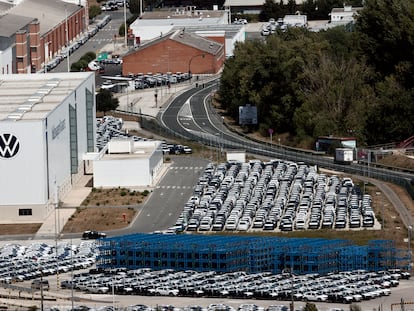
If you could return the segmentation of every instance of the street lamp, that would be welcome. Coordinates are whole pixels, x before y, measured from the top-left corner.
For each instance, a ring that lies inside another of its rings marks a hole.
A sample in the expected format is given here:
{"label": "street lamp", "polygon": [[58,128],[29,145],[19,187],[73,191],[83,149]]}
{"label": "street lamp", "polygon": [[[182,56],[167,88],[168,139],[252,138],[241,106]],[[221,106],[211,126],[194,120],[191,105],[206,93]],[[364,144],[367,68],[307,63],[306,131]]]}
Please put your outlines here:
{"label": "street lamp", "polygon": [[201,56],[203,58],[205,57],[205,53],[200,53],[202,54],[197,54],[191,57],[189,61],[188,67],[188,71],[190,84],[191,84],[192,77],[191,72],[191,64],[194,58]]}
{"label": "street lamp", "polygon": [[127,29],[126,12],[126,0],[124,0],[124,42],[126,50],[127,48],[127,33],[128,35]]}
{"label": "street lamp", "polygon": [[411,265],[411,232],[413,228],[411,225],[409,226],[408,227],[408,250],[410,262],[410,267]]}
{"label": "street lamp", "polygon": [[292,311],[296,310],[294,308],[294,292],[293,275],[292,270],[290,268],[286,268],[282,270],[282,273],[288,273],[290,278],[291,290],[291,303],[290,310]]}
{"label": "street lamp", "polygon": [[70,72],[70,59],[69,42],[69,36],[68,19],[68,15],[66,5],[65,6],[65,38],[66,42],[67,60],[67,72]]}

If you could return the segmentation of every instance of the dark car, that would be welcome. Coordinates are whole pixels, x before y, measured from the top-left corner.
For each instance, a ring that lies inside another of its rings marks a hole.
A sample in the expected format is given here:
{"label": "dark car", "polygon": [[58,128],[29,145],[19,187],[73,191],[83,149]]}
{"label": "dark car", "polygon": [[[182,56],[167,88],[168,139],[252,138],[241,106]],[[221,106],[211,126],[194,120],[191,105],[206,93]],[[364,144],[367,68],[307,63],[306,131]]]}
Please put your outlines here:
{"label": "dark car", "polygon": [[82,236],[82,239],[93,239],[104,238],[106,237],[106,233],[95,231],[85,231]]}

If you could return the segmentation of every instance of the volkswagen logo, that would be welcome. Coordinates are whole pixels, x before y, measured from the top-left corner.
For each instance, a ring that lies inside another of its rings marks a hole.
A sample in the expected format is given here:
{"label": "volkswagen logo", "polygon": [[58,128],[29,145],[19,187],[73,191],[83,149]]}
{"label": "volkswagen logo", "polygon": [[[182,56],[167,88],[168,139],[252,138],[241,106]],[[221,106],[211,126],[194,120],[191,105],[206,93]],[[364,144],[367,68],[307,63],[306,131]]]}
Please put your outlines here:
{"label": "volkswagen logo", "polygon": [[5,158],[13,158],[18,153],[20,146],[20,145],[19,141],[17,137],[11,134],[0,134],[0,157]]}

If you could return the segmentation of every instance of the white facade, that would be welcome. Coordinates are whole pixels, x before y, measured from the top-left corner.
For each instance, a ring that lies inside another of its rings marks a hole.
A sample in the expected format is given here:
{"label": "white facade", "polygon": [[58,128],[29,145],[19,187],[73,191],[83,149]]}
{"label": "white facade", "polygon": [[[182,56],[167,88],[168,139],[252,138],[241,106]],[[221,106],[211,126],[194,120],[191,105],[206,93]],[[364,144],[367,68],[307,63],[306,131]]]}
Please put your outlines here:
{"label": "white facade", "polygon": [[177,28],[194,27],[199,27],[207,29],[211,26],[224,25],[228,24],[228,17],[226,11],[197,11],[189,15],[185,12],[166,12],[167,15],[156,15],[152,18],[146,17],[147,16],[151,16],[151,12],[146,12],[143,19],[137,18],[130,26],[130,28],[135,37],[140,37],[140,41],[143,42],[153,40],[161,37]]}
{"label": "white facade", "polygon": [[72,185],[83,173],[83,154],[95,150],[95,78],[93,73],[67,73],[53,74],[33,75],[0,75],[0,170],[2,174],[0,181],[0,206],[2,213],[1,223],[43,221],[53,210],[57,202],[71,189]]}
{"label": "white facade", "polygon": [[285,15],[283,19],[283,24],[288,26],[291,27],[305,27],[307,24],[307,16],[305,15],[296,14],[292,15]]}
{"label": "white facade", "polygon": [[243,163],[247,162],[246,161],[246,152],[242,150],[227,150],[226,155],[226,160],[229,161],[235,161]]}
{"label": "white facade", "polygon": [[331,18],[331,23],[337,23],[344,24],[348,23],[353,22],[355,21],[355,17],[357,16],[359,11],[363,9],[360,7],[344,6],[343,8],[333,8],[330,14]]}
{"label": "white facade", "polygon": [[10,47],[2,51],[0,51],[0,74],[11,74],[12,72],[12,65],[13,55],[13,51],[12,47]]}
{"label": "white facade", "polygon": [[[124,140],[120,142],[115,141],[111,141],[108,146],[108,150],[112,150],[113,153],[103,154],[97,159],[93,161],[93,173],[94,187],[129,187],[152,186],[159,173],[163,163],[163,156],[161,148],[161,142],[157,141],[149,141],[137,142]],[[116,143],[115,147],[110,145]],[[132,145],[132,149],[130,146],[129,141]]]}

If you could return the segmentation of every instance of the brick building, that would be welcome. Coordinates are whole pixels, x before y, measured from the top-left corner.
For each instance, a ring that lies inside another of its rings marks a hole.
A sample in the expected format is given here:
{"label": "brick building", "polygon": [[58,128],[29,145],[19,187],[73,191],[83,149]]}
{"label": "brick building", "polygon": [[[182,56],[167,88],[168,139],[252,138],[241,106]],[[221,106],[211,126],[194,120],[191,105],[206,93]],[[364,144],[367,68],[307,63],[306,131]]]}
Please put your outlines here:
{"label": "brick building", "polygon": [[6,13],[0,17],[0,73],[2,74],[35,72],[42,68],[45,63],[61,51],[70,42],[80,34],[85,31],[89,21],[87,1],[84,2],[85,6],[70,3],[59,0],[24,0],[17,5],[8,9]]}
{"label": "brick building", "polygon": [[210,38],[200,36],[182,29],[176,30],[146,44],[128,54],[123,57],[123,75],[152,72],[150,73],[183,72],[190,72],[193,74],[215,74],[220,70],[224,63],[225,57],[224,37],[217,36]]}

